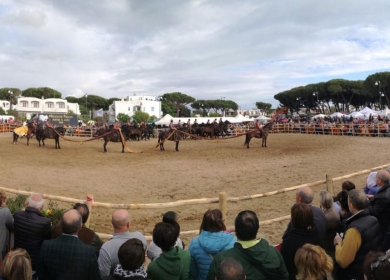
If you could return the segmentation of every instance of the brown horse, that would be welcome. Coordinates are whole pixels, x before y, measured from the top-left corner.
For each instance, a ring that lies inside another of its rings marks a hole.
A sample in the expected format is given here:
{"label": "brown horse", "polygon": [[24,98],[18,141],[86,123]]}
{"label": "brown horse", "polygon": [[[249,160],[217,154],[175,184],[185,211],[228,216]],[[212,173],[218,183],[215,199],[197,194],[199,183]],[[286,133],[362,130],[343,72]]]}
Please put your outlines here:
{"label": "brown horse", "polygon": [[39,144],[39,147],[41,147],[41,140],[42,142],[42,146],[45,146],[44,140],[47,138],[48,139],[54,139],[55,141],[55,149],[62,149],[60,148],[59,139],[60,135],[64,136],[66,131],[67,130],[63,127],[55,127],[57,128],[50,127],[41,123],[37,125],[36,134],[36,138]]}
{"label": "brown horse", "polygon": [[[26,135],[27,141],[27,145],[29,145],[29,139],[33,136],[31,135],[36,133],[36,124],[32,122],[29,122],[27,125],[28,130]],[[18,141],[19,135],[15,133],[15,130],[13,133],[13,144],[18,144]]]}
{"label": "brown horse", "polygon": [[109,141],[114,142],[121,142],[122,144],[122,153],[124,153],[124,144],[121,137],[119,130],[111,129],[107,129],[103,127],[101,127],[95,132],[94,137],[103,136],[101,135],[108,134],[104,136],[103,135],[104,142],[103,146],[104,150],[104,152],[107,152],[106,146]]}
{"label": "brown horse", "polygon": [[266,144],[269,131],[273,129],[273,122],[268,122],[263,128],[261,132],[258,130],[254,130],[246,134],[246,139],[244,145],[244,146],[246,145],[249,150],[249,143],[252,137],[258,138],[262,138],[262,147],[267,147],[267,145]]}
{"label": "brown horse", "polygon": [[167,140],[176,142],[176,145],[175,150],[178,151],[179,141],[183,139],[183,134],[179,132],[181,131],[176,131],[172,133],[171,131],[162,131],[159,133],[158,142],[161,151],[165,151],[164,144],[165,141]]}

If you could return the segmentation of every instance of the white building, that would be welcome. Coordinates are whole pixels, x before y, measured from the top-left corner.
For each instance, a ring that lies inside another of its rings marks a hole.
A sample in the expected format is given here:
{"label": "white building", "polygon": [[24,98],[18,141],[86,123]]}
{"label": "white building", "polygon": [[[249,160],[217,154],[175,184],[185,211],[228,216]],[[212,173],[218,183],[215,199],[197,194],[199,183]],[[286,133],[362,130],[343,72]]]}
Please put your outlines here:
{"label": "white building", "polygon": [[138,95],[134,94],[133,96],[129,96],[121,101],[114,101],[109,107],[108,113],[110,122],[114,122],[116,119],[118,114],[122,113],[132,117],[136,111],[141,111],[149,114],[149,116],[154,116],[157,118],[162,118],[161,105],[161,101],[157,100],[154,96]]}
{"label": "white building", "polygon": [[[2,108],[7,114],[8,110],[10,110],[10,101],[6,100],[0,100],[0,108]],[[13,108],[14,110],[14,107]]]}
{"label": "white building", "polygon": [[75,103],[69,103],[66,99],[56,98],[41,99],[34,97],[18,97],[17,105],[15,109],[17,110],[20,115],[25,115],[28,120],[34,114],[67,114],[71,110],[75,115],[80,115],[80,111],[79,104]]}

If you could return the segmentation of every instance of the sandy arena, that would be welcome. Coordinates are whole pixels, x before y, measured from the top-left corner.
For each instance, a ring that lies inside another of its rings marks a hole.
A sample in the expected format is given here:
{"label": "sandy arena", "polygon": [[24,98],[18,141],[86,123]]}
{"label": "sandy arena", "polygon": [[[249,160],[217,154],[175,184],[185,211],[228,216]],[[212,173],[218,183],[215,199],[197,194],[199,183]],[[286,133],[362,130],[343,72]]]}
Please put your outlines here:
{"label": "sandy arena", "polygon": [[[270,134],[268,138],[268,148],[261,148],[261,140],[252,138],[250,150],[243,147],[244,137],[217,141],[193,140],[180,142],[179,152],[174,152],[174,142],[165,143],[166,152],[161,152],[156,148],[139,154],[121,153],[121,144],[111,142],[107,145],[108,153],[103,153],[102,140],[81,144],[60,140],[61,150],[54,149],[54,140],[46,140],[46,147],[39,148],[35,138],[30,140],[30,146],[26,146],[26,139],[19,139],[19,145],[12,145],[12,133],[0,133],[1,186],[4,187],[83,199],[89,194],[94,194],[95,201],[117,203],[146,203],[169,202],[178,200],[211,197],[218,197],[219,191],[226,191],[229,196],[241,196],[261,193],[325,179],[326,174],[336,177],[389,163],[386,153],[389,143],[387,138],[333,136],[293,134]],[[199,229],[204,211],[209,208],[217,208],[219,204],[203,204],[163,209],[131,210],[132,222],[132,230],[138,230],[149,236],[155,223],[161,220],[162,214],[170,209],[179,213],[179,222],[183,231]],[[237,213],[241,210],[248,209],[255,210],[261,221],[287,215],[295,199],[295,191],[270,197],[228,204],[228,213],[226,224],[231,226]],[[110,217],[113,210],[94,208],[90,227],[101,233],[112,233]],[[259,235],[274,244],[279,242],[288,221],[261,226]],[[144,150],[156,145],[157,138],[149,141],[127,142],[130,148],[136,150]],[[366,175],[353,178],[352,181],[360,188],[364,187]],[[318,205],[318,192],[326,188],[326,185],[315,187],[316,195],[314,204]],[[335,182],[336,191],[340,190],[341,182]],[[192,237],[188,236],[183,238],[187,244]],[[70,204],[61,203],[62,208],[70,207]]]}

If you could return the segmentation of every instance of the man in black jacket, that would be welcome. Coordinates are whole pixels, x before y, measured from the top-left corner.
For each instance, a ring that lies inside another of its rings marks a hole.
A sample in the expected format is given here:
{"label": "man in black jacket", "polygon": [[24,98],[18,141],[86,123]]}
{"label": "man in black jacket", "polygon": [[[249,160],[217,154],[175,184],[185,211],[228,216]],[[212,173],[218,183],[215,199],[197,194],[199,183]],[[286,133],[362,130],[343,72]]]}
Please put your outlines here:
{"label": "man in black jacket", "polygon": [[51,238],[51,224],[50,220],[44,217],[41,212],[43,208],[44,200],[41,194],[32,194],[27,201],[25,211],[17,211],[14,215],[14,247],[25,249],[29,254],[31,258],[33,272],[36,271],[39,252],[44,240]]}
{"label": "man in black jacket", "polygon": [[[380,242],[383,246],[383,242],[385,238],[387,230],[389,229],[390,223],[390,188],[389,184],[390,174],[387,170],[378,170],[376,177],[376,185],[380,188],[375,196],[367,195],[368,198],[371,198],[370,203],[368,208],[371,215],[375,216],[378,220],[380,227],[381,231],[380,238]],[[386,250],[386,248],[381,248],[381,249]]]}

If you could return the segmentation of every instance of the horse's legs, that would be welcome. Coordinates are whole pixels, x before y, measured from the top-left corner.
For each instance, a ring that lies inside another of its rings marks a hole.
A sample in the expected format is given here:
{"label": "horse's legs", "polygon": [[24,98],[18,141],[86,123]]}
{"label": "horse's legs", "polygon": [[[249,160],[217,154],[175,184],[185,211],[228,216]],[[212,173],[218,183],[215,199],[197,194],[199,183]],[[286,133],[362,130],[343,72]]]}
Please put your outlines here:
{"label": "horse's legs", "polygon": [[104,146],[103,144],[104,152],[107,152],[106,146],[108,142],[107,140],[104,140]]}
{"label": "horse's legs", "polygon": [[62,149],[60,147],[59,141],[59,137],[55,139],[56,145],[56,150],[58,145],[58,149]]}
{"label": "horse's legs", "polygon": [[122,153],[124,153],[124,143],[122,141]]}
{"label": "horse's legs", "polygon": [[176,146],[175,150],[178,151],[179,151],[178,147],[179,145],[179,141],[176,141]]}

